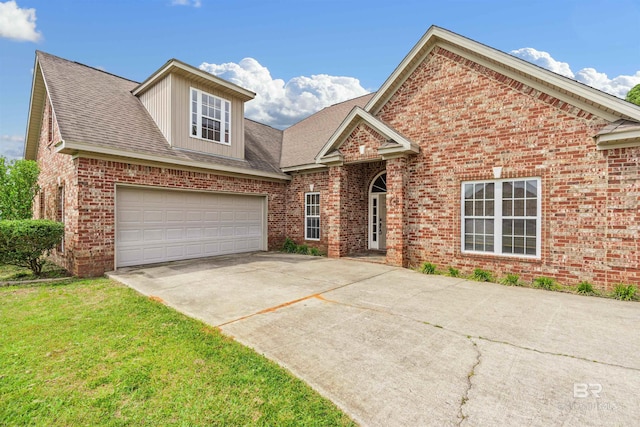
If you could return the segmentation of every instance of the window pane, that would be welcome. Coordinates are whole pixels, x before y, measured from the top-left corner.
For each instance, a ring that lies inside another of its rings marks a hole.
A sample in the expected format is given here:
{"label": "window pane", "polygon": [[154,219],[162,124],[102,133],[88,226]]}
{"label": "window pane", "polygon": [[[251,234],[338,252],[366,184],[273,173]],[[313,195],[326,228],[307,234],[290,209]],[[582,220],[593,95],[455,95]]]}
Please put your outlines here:
{"label": "window pane", "polygon": [[476,201],[475,204],[475,210],[474,215],[477,216],[484,216],[484,202],[482,201]]}
{"label": "window pane", "polygon": [[487,183],[486,186],[485,190],[486,192],[486,196],[484,196],[488,199],[493,199],[494,197],[494,188],[495,184],[493,183]]}
{"label": "window pane", "polygon": [[514,200],[514,208],[513,215],[516,216],[524,216],[524,200]]}
{"label": "window pane", "polygon": [[510,200],[503,200],[502,215],[505,216],[512,216],[512,203],[514,203]]}
{"label": "window pane", "polygon": [[506,219],[502,221],[503,232],[503,236],[509,236],[513,235],[513,220],[507,219]]}
{"label": "window pane", "polygon": [[526,220],[526,235],[529,236],[535,236],[537,235],[536,230],[536,220]]}
{"label": "window pane", "polygon": [[485,250],[488,251],[494,251],[494,239],[493,235],[486,235],[485,238]]}
{"label": "window pane", "polygon": [[524,236],[525,234],[524,230],[525,226],[525,221],[523,220],[513,220],[514,226],[513,235],[518,236]]}
{"label": "window pane", "polygon": [[465,250],[473,250],[473,235],[471,234],[465,234]]}
{"label": "window pane", "polygon": [[531,255],[535,255],[536,253],[536,239],[534,238],[527,238],[526,241],[526,254]]}
{"label": "window pane", "polygon": [[519,198],[524,198],[525,192],[525,182],[523,181],[515,181],[514,184],[514,197]]}
{"label": "window pane", "polygon": [[503,198],[512,198],[513,196],[512,182],[504,182],[503,185]]}
{"label": "window pane", "polygon": [[473,184],[465,184],[464,189],[465,195],[465,199],[472,199],[473,197]]}
{"label": "window pane", "polygon": [[485,202],[485,215],[488,216],[493,216],[494,214],[494,201],[492,200]]}
{"label": "window pane", "polygon": [[526,215],[529,216],[537,216],[537,200],[538,199],[535,198],[531,199],[527,199],[526,202]]}
{"label": "window pane", "polygon": [[475,198],[478,199],[483,199],[484,197],[484,184],[475,184]]}
{"label": "window pane", "polygon": [[514,242],[513,247],[513,253],[518,254],[523,254],[524,252],[524,238],[522,237],[514,237],[513,242]]}
{"label": "window pane", "polygon": [[473,216],[473,201],[465,201],[465,216]]}
{"label": "window pane", "polygon": [[473,228],[474,221],[470,219],[466,219],[465,222],[465,228],[464,232],[467,233],[471,234],[474,233],[474,226]]}
{"label": "window pane", "polygon": [[494,232],[494,220],[485,220],[485,233],[488,234],[493,234]]}
{"label": "window pane", "polygon": [[475,250],[482,251],[484,251],[484,237],[485,236],[476,234],[474,237],[474,246]]}
{"label": "window pane", "polygon": [[484,220],[478,219],[477,218],[474,225],[476,234],[483,234],[484,232]]}
{"label": "window pane", "polygon": [[526,181],[526,188],[527,196],[525,197],[532,198],[536,198],[537,196],[537,181],[533,180],[528,180],[530,181]]}

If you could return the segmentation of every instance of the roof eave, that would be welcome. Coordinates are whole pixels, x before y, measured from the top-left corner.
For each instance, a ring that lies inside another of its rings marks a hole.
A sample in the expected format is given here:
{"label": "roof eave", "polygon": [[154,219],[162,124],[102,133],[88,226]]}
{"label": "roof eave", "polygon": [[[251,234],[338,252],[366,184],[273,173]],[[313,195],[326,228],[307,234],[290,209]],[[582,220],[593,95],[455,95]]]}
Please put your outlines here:
{"label": "roof eave", "polygon": [[36,95],[36,89],[41,86],[43,93],[46,93],[46,86],[38,58],[36,52],[30,98],[27,124],[25,134],[25,141],[23,157],[28,160],[35,160],[37,156],[37,149],[41,131],[44,102],[45,96],[39,96],[38,102],[34,102]]}
{"label": "roof eave", "polygon": [[640,147],[640,129],[630,129],[632,130],[620,131],[594,136],[598,150],[606,150],[619,148]]}
{"label": "roof eave", "polygon": [[502,67],[502,72],[515,79],[545,92],[550,92],[561,99],[573,99],[577,106],[611,121],[621,117],[629,118],[640,122],[640,107],[563,76],[557,74],[543,68],[460,35],[438,27],[432,26],[412,49],[385,82],[377,93],[367,104],[364,109],[373,114],[377,114],[390,97],[433,48],[441,43],[445,49],[452,46],[460,48],[453,53],[460,53],[466,51],[485,59],[482,63],[490,68],[495,69]]}
{"label": "roof eave", "polygon": [[412,150],[418,147],[396,131],[367,112],[359,107],[354,107],[315,158],[317,163],[325,163],[321,160],[345,141],[344,140],[360,123],[364,123],[383,136],[396,142],[406,150]]}
{"label": "roof eave", "polygon": [[236,96],[245,102],[255,99],[256,93],[253,92],[218,77],[210,73],[201,70],[176,59],[171,59],[142,83],[132,90],[132,94],[138,96],[145,92],[157,82],[173,71],[180,70],[192,75],[205,79],[212,84],[222,87]]}
{"label": "roof eave", "polygon": [[282,166],[281,170],[286,173],[292,172],[307,171],[320,171],[326,169],[325,165],[314,163],[310,163],[312,164],[305,164],[293,166],[283,167]]}
{"label": "roof eave", "polygon": [[268,172],[211,163],[193,160],[178,159],[124,150],[84,143],[62,140],[55,145],[57,152],[64,154],[77,155],[80,153],[92,153],[101,155],[133,159],[152,162],[163,163],[173,166],[182,166],[248,176],[286,181],[292,180],[290,176],[283,173]]}

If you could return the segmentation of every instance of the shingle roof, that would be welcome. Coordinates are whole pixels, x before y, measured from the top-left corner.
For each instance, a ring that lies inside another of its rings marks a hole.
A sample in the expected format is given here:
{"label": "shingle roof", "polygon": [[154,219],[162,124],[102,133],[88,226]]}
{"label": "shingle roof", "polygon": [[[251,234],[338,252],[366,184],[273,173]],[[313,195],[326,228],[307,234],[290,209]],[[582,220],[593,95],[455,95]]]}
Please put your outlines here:
{"label": "shingle roof", "polygon": [[622,119],[616,121],[609,124],[600,130],[596,135],[603,135],[616,133],[633,130],[640,130],[640,123],[633,121]]}
{"label": "shingle roof", "polygon": [[151,155],[170,160],[193,161],[257,171],[280,173],[279,162],[281,151],[282,131],[245,119],[245,160],[238,160],[172,148],[167,141],[139,99],[130,92],[139,84],[91,67],[38,51],[37,58],[43,73],[63,140],[119,150],[126,156],[136,153]]}
{"label": "shingle roof", "polygon": [[369,94],[327,107],[284,130],[282,144],[282,154],[280,164],[282,168],[298,166],[315,163],[315,157],[354,107],[364,107],[375,94]]}

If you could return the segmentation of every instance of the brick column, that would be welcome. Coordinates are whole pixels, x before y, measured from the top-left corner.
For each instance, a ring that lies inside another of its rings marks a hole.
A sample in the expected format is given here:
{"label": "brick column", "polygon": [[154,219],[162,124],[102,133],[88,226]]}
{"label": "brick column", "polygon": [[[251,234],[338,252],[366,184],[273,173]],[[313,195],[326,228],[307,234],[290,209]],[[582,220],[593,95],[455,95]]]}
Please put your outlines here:
{"label": "brick column", "polygon": [[386,164],[387,182],[387,195],[386,199],[387,215],[387,238],[386,242],[387,248],[386,262],[391,265],[407,267],[408,262],[406,242],[407,226],[406,191],[406,186],[408,181],[407,170],[407,157],[399,157],[387,160]]}
{"label": "brick column", "polygon": [[346,255],[346,239],[344,239],[346,231],[346,218],[343,211],[345,203],[342,196],[346,197],[346,169],[342,166],[332,166],[329,170],[328,200],[327,215],[328,237],[328,256],[332,258],[338,258]]}

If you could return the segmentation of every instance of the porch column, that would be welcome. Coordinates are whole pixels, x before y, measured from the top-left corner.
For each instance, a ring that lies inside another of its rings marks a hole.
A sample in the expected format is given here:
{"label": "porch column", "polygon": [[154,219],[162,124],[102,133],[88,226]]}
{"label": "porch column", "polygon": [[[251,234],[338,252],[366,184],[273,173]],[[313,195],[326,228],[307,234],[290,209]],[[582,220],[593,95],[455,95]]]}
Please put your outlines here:
{"label": "porch column", "polygon": [[387,195],[386,199],[387,215],[387,249],[386,262],[391,265],[406,267],[408,266],[407,248],[406,244],[407,228],[406,185],[408,181],[407,166],[407,158],[403,156],[390,159],[386,161],[387,185]]}
{"label": "porch column", "polygon": [[347,248],[346,243],[346,217],[343,212],[345,205],[345,201],[342,196],[346,197],[346,171],[343,165],[339,166],[331,166],[329,169],[329,182],[328,189],[329,193],[328,198],[329,202],[327,210],[328,240],[328,256],[332,258],[338,258],[346,255]]}

